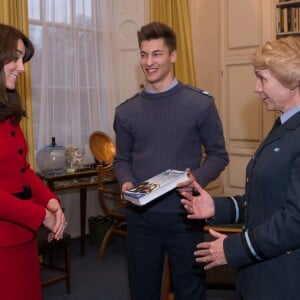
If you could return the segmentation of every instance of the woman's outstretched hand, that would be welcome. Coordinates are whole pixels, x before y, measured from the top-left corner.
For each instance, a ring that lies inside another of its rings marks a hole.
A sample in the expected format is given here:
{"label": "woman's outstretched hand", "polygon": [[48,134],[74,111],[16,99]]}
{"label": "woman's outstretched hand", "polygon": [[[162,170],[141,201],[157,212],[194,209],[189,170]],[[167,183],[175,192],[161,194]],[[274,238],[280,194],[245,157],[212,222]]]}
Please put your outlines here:
{"label": "woman's outstretched hand", "polygon": [[214,267],[223,265],[227,264],[227,261],[224,253],[224,249],[223,244],[224,240],[227,236],[211,229],[210,228],[209,232],[211,236],[215,238],[215,240],[209,242],[205,242],[199,243],[197,246],[197,250],[193,253],[196,257],[195,261],[205,264],[204,269],[207,270],[211,269]]}
{"label": "woman's outstretched hand", "polygon": [[181,202],[186,210],[188,214],[187,217],[190,219],[205,219],[213,217],[215,213],[215,207],[214,202],[211,196],[203,189],[201,187],[196,181],[193,181],[192,186],[192,194],[191,192],[187,192],[185,191],[181,192],[182,197]]}

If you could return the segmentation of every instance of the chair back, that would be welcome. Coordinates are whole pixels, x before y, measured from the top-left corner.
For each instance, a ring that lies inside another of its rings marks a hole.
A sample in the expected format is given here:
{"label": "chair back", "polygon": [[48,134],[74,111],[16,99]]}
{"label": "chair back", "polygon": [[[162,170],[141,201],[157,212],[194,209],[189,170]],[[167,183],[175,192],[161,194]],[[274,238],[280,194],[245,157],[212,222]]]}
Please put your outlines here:
{"label": "chair back", "polygon": [[89,146],[90,150],[94,157],[97,162],[98,163],[103,166],[110,165],[112,164],[114,156],[115,156],[116,152],[115,146],[111,138],[105,133],[101,131],[95,131],[90,135],[89,140]]}

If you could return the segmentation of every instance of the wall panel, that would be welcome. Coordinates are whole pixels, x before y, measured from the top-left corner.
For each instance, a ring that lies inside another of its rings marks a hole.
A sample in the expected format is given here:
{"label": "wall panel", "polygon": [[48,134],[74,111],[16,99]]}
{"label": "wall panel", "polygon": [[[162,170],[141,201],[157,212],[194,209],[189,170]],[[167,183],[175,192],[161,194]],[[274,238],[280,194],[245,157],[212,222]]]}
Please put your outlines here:
{"label": "wall panel", "polygon": [[141,26],[148,22],[148,0],[141,1],[139,0],[114,0],[113,4],[115,9],[115,15],[114,26],[115,36],[113,37],[117,46],[115,50],[116,63],[113,67],[117,67],[116,71],[119,77],[119,86],[115,86],[119,94],[119,102],[122,102],[136,93],[139,89],[144,80],[144,76],[142,74],[138,65],[139,59],[139,50],[137,38],[137,32]]}
{"label": "wall panel", "polygon": [[227,81],[228,89],[227,87],[228,103],[228,115],[230,116],[229,123],[229,140],[248,140],[259,141],[262,136],[262,102],[253,92],[255,77],[253,72],[253,68],[251,64],[236,64],[236,65],[227,65]]}
{"label": "wall panel", "polygon": [[225,0],[220,1],[221,29],[220,41],[221,80],[221,98],[222,108],[224,115],[224,125],[226,136],[227,147],[230,157],[230,163],[224,174],[224,190],[226,194],[239,193],[244,193],[245,169],[247,164],[257,147],[271,127],[274,117],[272,113],[268,113],[258,95],[254,93],[255,76],[251,61],[251,56],[255,49],[267,40],[272,39],[273,30],[271,20],[273,20],[273,0]]}

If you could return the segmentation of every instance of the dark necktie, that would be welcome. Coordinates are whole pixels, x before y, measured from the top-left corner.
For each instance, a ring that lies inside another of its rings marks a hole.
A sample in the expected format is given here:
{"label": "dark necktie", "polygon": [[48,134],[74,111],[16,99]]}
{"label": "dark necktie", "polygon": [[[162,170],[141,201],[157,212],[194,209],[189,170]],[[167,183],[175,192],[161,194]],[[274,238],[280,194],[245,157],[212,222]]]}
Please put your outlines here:
{"label": "dark necktie", "polygon": [[280,117],[278,117],[275,122],[271,130],[271,132],[272,132],[278,128],[281,124],[281,120]]}

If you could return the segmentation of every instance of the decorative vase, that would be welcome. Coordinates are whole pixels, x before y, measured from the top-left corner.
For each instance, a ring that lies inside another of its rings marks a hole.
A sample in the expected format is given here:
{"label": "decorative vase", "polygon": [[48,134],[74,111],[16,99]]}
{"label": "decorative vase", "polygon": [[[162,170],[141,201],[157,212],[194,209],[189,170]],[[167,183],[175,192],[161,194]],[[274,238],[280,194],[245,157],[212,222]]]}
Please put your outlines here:
{"label": "decorative vase", "polygon": [[36,161],[38,169],[43,172],[52,172],[63,171],[66,166],[65,153],[65,147],[63,146],[57,145],[55,141],[55,137],[52,137],[52,141],[51,144],[45,146],[39,150],[38,151],[36,155]]}

